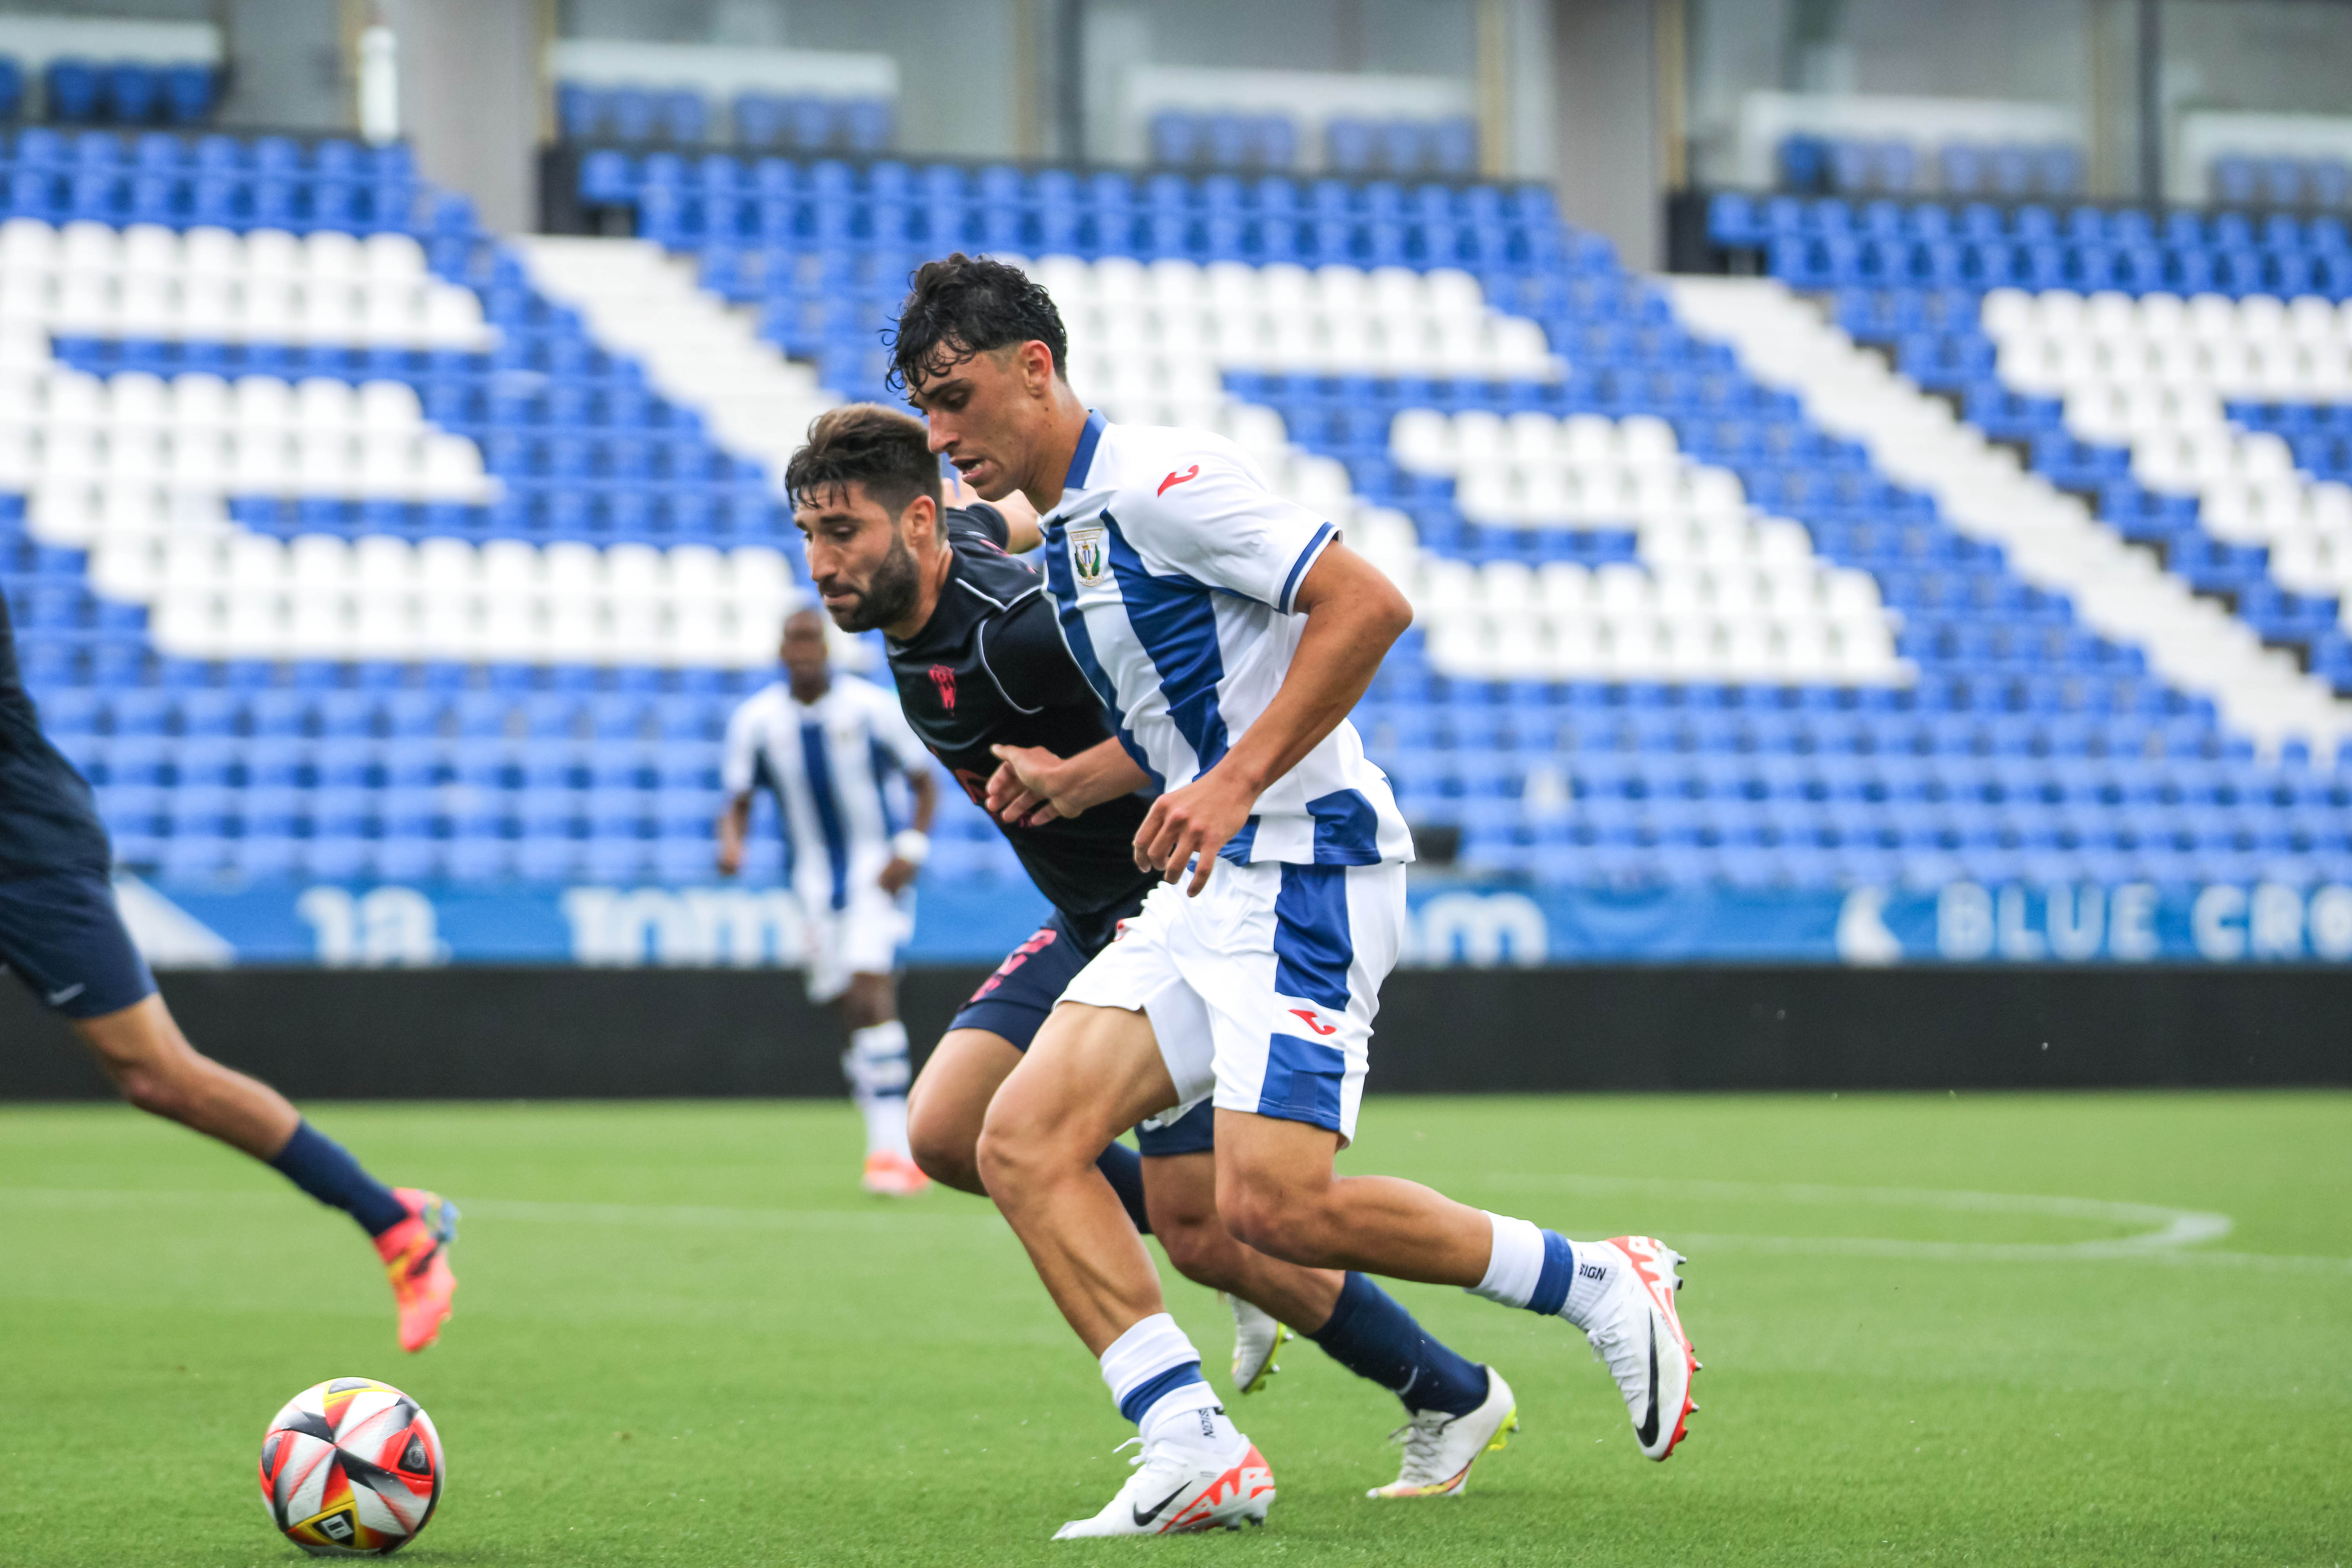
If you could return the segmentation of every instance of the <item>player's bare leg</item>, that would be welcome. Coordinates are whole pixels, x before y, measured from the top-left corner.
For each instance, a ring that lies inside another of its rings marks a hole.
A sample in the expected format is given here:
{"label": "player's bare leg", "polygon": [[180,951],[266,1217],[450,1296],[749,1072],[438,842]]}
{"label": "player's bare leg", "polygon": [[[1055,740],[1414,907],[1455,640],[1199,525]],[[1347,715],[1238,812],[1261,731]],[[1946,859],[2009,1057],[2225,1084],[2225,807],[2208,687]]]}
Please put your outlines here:
{"label": "player's bare leg", "polygon": [[1271,1471],[1253,1444],[1234,1426],[1200,1372],[1198,1354],[1164,1309],[1156,1272],[1132,1224],[1093,1160],[1103,1145],[1134,1121],[1174,1104],[1174,1089],[1141,1015],[1064,1003],[1052,1015],[990,1106],[979,1145],[980,1173],[1064,1315],[1097,1359],[1122,1415],[1136,1422],[1144,1445],[1140,1466],[1099,1514],[1065,1525],[1061,1537],[1143,1533],[1263,1521],[1275,1490]]}
{"label": "player's bare leg", "polygon": [[344,1150],[312,1129],[278,1090],[197,1053],[176,1024],[160,994],[151,994],[131,1006],[72,1024],[75,1031],[126,1100],[136,1108],[183,1124],[268,1163],[324,1203],[342,1208],[370,1233],[395,1294],[403,1349],[417,1351],[433,1342],[450,1310],[457,1282],[446,1260],[447,1244],[455,1238],[456,1208],[436,1194],[415,1189],[386,1189],[365,1173]]}
{"label": "player's bare leg", "polygon": [[179,1028],[160,994],[152,993],[132,1006],[95,1018],[73,1021],[72,1027],[127,1103],[207,1135],[266,1163],[274,1158],[293,1136],[301,1118],[293,1106],[273,1088],[197,1053]]}
{"label": "player's bare leg", "polygon": [[989,1193],[1028,1249],[1043,1283],[1078,1336],[1097,1356],[1139,1319],[1165,1311],[1157,1275],[1137,1233],[1092,1162],[1102,1146],[1140,1119],[1173,1106],[1176,1093],[1142,1014],[1066,1003],[1058,1005],[989,1106],[978,1148],[979,1171]]}
{"label": "player's bare leg", "polygon": [[1306,1268],[1271,1257],[1237,1240],[1224,1226],[1216,1207],[1215,1154],[1206,1152],[1145,1159],[1145,1193],[1154,1231],[1175,1268],[1189,1279],[1241,1297],[1303,1332],[1319,1329],[1328,1319],[1344,1284],[1341,1271]]}
{"label": "player's bare leg", "polygon": [[989,1105],[1000,1085],[1021,1061],[1022,1054],[1011,1042],[992,1031],[969,1028],[951,1030],[943,1036],[916,1079],[908,1096],[908,1135],[915,1161],[932,1179],[956,1190],[977,1195],[988,1195],[978,1172],[977,1145]]}
{"label": "player's bare leg", "polygon": [[930,1180],[915,1161],[908,1147],[909,1066],[906,1031],[898,1019],[894,979],[889,973],[856,973],[835,1005],[850,1038],[843,1061],[845,1074],[866,1124],[868,1142],[861,1183],[867,1192],[888,1196],[913,1196],[928,1188]]}
{"label": "player's bare leg", "polygon": [[1496,1300],[1559,1316],[1584,1330],[1622,1388],[1644,1456],[1665,1459],[1684,1435],[1692,1376],[1699,1368],[1675,1307],[1677,1254],[1649,1237],[1573,1243],[1526,1222],[1470,1208],[1415,1183],[1382,1176],[1339,1177],[1333,1169],[1339,1134],[1307,1123],[1218,1110],[1218,1205],[1230,1230],[1255,1247],[1307,1267],[1358,1268],[1429,1283],[1457,1285]]}
{"label": "player's bare leg", "polygon": [[1360,1269],[1422,1282],[1473,1287],[1484,1277],[1492,1250],[1492,1226],[1487,1215],[1413,1182],[1379,1175],[1339,1177],[1333,1169],[1339,1133],[1309,1123],[1219,1110],[1217,1113],[1219,1207],[1232,1231],[1259,1249],[1308,1267]]}

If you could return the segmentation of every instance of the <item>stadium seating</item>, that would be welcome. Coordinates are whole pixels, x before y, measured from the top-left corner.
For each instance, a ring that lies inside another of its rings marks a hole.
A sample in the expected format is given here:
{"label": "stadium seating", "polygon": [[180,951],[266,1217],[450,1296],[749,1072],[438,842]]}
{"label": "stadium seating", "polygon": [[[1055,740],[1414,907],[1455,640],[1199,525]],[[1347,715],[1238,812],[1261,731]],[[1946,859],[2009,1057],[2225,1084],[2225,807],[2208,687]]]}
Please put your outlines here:
{"label": "stadium seating", "polygon": [[1478,164],[1479,130],[1474,116],[1451,116],[1434,120],[1335,118],[1326,125],[1326,166],[1333,173],[1352,176],[1374,175],[1464,178],[1474,174]]}
{"label": "stadium seating", "polygon": [[1213,169],[1238,172],[1281,172],[1296,168],[1299,149],[1297,123],[1286,113],[1254,114],[1170,109],[1153,115],[1149,128],[1151,162],[1171,167]]}
{"label": "stadium seating", "polygon": [[557,87],[558,122],[563,138],[575,142],[664,143],[690,148],[729,141],[742,148],[817,153],[834,152],[868,155],[887,151],[895,139],[895,104],[885,99],[744,92],[735,98],[724,115],[698,89],[563,82]]}
{"label": "stadium seating", "polygon": [[2232,154],[2214,159],[2208,172],[2212,200],[2236,205],[2261,205],[2284,207],[2341,208],[2352,202],[2352,164],[2338,157],[2300,158],[2288,156],[2259,157]]}
{"label": "stadium seating", "polygon": [[[2221,665],[2200,670],[2210,624],[2122,620],[2097,587],[2054,588],[2042,543],[2003,524],[1876,416],[1853,416],[1817,366],[1885,367],[1794,300],[1775,339],[1764,307],[1633,276],[1531,187],[1117,174],[599,152],[581,175],[638,213],[643,240],[493,240],[461,203],[417,193],[400,160],[256,142],[89,150],[23,133],[0,254],[0,573],[49,726],[96,783],[125,861],[175,876],[689,880],[707,875],[719,726],[772,666],[773,629],[801,570],[773,473],[807,416],[833,397],[885,395],[878,342],[911,264],[953,246],[1032,256],[1070,323],[1073,381],[1113,416],[1219,427],[1405,584],[1419,616],[1357,716],[1416,823],[1456,828],[1468,868],[1557,882],[1794,887],[1976,879],[2342,877],[2352,873],[2334,731],[2281,729]],[[2339,502],[2281,462],[2339,463],[2329,360],[2274,354],[2286,306],[2096,299],[1815,279],[1864,339],[1953,376],[1970,413],[2034,454],[2032,479],[2135,505],[2186,569],[2240,570],[2231,607],[2154,574],[2230,626],[2258,616],[2333,659]],[[1833,223],[1874,239],[1885,215],[1817,204],[1736,214],[1772,264],[1812,268]],[[1013,878],[1018,869],[976,810],[950,800],[933,875]],[[2112,367],[2179,336],[2195,344],[2206,402],[2143,394],[2164,378]],[[170,167],[149,222],[70,170]]]}
{"label": "stadium seating", "polygon": [[1798,194],[1908,195],[1934,188],[1951,197],[1991,196],[2006,199],[2073,196],[2080,193],[2084,174],[2081,150],[2066,142],[2043,145],[1948,142],[1925,156],[1913,142],[1900,139],[1833,138],[1798,132],[1782,139],[1774,152],[1780,186]]}
{"label": "stadium seating", "polygon": [[[1356,115],[1332,118],[1323,125],[1323,164],[1332,174],[1354,177],[1379,174],[1404,177],[1465,178],[1476,172],[1480,132],[1474,117],[1366,119]],[[1285,173],[1297,169],[1302,147],[1297,122],[1287,114],[1169,109],[1153,115],[1148,131],[1151,162],[1167,167],[1244,173]]]}
{"label": "stadium seating", "polygon": [[[2352,579],[2352,490],[2346,490],[2335,414],[2352,395],[2352,345],[2341,304],[2352,292],[2352,247],[2338,220],[2273,216],[2257,227],[2246,215],[2172,213],[2159,227],[2146,213],[2075,208],[2062,229],[2049,208],[1948,210],[1876,204],[1864,215],[1765,212],[1718,198],[1714,214],[1718,240],[1765,244],[1773,272],[1802,286],[1834,288],[1838,321],[1855,339],[1886,344],[1899,367],[1920,385],[1958,395],[1972,421],[2026,449],[2032,468],[2063,488],[2096,497],[2101,515],[2126,537],[2149,545],[2200,592],[2228,599],[2266,641],[2286,647],[2341,690],[2352,690],[2352,654],[2336,608]],[[1840,225],[1872,233],[1870,258],[1827,243]],[[1956,267],[1947,240],[1919,237],[1931,231],[1973,234]]]}
{"label": "stadium seating", "polygon": [[[100,61],[76,57],[62,57],[50,60],[43,71],[47,119],[63,123],[199,125],[209,120],[215,104],[219,75],[214,67],[197,60],[159,64],[138,60]],[[6,61],[0,113],[13,114],[21,93],[21,72],[14,60]]]}

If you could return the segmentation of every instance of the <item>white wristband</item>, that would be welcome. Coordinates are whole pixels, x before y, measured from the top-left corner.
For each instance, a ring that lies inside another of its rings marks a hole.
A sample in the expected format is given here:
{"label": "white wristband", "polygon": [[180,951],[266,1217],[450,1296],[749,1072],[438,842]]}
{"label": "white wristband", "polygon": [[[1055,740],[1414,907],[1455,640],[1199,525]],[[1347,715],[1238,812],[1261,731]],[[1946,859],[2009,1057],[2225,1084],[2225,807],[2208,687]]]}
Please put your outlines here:
{"label": "white wristband", "polygon": [[924,832],[912,828],[905,828],[893,835],[891,846],[894,856],[912,866],[920,867],[926,862],[930,849],[930,838]]}

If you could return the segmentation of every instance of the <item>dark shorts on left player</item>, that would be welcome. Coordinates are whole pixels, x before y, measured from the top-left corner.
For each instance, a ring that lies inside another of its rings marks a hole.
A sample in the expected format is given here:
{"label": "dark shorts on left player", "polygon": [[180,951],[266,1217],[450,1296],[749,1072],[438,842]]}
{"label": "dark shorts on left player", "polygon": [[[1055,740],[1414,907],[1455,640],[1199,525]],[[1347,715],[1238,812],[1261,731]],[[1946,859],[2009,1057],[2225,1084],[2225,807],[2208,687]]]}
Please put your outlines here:
{"label": "dark shorts on left player", "polygon": [[14,876],[0,874],[0,967],[15,972],[51,1010],[76,1020],[97,1017],[136,1005],[156,989],[151,972],[122,923],[111,885],[104,876],[87,870],[57,870]]}
{"label": "dark shorts on left player", "polygon": [[[1024,1052],[1072,979],[1094,957],[1056,909],[1039,931],[1010,953],[950,1022],[949,1029],[978,1029],[995,1034]],[[1139,1152],[1147,1157],[1207,1152],[1213,1148],[1213,1110],[1205,1099],[1172,1126],[1136,1130]]]}

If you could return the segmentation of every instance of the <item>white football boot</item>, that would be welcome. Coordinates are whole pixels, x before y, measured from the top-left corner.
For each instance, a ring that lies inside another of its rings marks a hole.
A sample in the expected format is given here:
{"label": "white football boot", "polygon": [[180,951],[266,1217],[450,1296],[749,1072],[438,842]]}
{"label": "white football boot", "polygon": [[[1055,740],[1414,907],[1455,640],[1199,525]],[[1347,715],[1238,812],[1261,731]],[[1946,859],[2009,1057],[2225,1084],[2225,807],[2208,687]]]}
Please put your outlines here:
{"label": "white football boot", "polygon": [[1282,1343],[1292,1336],[1289,1329],[1261,1309],[1243,1300],[1221,1291],[1220,1296],[1232,1310],[1236,1329],[1232,1365],[1233,1384],[1238,1394],[1253,1394],[1263,1388],[1267,1379],[1281,1369],[1272,1360]]}
{"label": "white football boot", "polygon": [[1506,1434],[1517,1428],[1515,1396],[1500,1375],[1488,1367],[1488,1394],[1475,1410],[1457,1416],[1438,1411],[1416,1411],[1391,1437],[1404,1446],[1403,1462],[1398,1481],[1367,1491],[1370,1498],[1398,1499],[1451,1496],[1462,1493],[1473,1466],[1485,1453],[1506,1447]]}
{"label": "white football boot", "polygon": [[1276,1493],[1270,1468],[1254,1444],[1227,1426],[1228,1436],[1217,1436],[1202,1411],[1202,1436],[1182,1431],[1182,1421],[1166,1424],[1179,1429],[1152,1439],[1130,1439],[1142,1444],[1142,1452],[1131,1462],[1137,1468],[1112,1500],[1095,1517],[1066,1522],[1055,1535],[1055,1540],[1199,1532],[1215,1529],[1238,1530],[1244,1524],[1263,1525]]}
{"label": "white football boot", "polygon": [[1679,1321],[1675,1297],[1682,1283],[1675,1270],[1683,1257],[1653,1237],[1621,1237],[1598,1244],[1619,1254],[1613,1278],[1588,1316],[1587,1338],[1617,1383],[1629,1410],[1638,1445],[1646,1458],[1663,1462],[1684,1436],[1686,1415],[1697,1408],[1689,1397],[1692,1376],[1701,1366]]}

